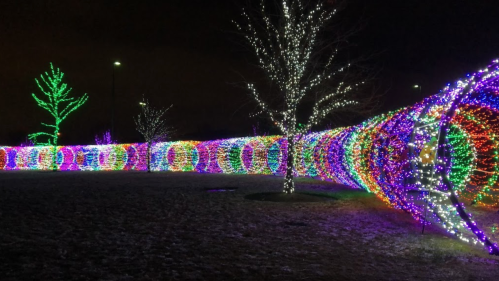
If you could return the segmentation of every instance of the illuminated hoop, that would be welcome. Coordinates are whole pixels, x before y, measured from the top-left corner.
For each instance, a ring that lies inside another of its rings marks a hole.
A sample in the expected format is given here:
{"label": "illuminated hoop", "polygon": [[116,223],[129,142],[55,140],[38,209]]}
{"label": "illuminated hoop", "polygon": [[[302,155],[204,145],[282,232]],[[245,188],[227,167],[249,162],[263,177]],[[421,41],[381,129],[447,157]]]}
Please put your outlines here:
{"label": "illuminated hoop", "polygon": [[0,147],[0,170],[4,170],[6,168],[8,161],[8,156],[7,152],[5,148]]}

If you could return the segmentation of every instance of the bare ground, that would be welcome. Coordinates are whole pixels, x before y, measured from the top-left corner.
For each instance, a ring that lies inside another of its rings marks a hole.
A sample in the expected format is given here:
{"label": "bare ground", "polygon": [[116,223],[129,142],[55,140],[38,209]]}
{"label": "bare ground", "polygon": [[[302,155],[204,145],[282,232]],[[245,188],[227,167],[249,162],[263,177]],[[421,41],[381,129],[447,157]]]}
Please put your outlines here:
{"label": "bare ground", "polygon": [[421,226],[405,213],[388,207],[370,194],[335,184],[307,179],[297,179],[297,191],[320,193],[322,198],[313,202],[276,202],[249,200],[244,196],[265,192],[277,192],[281,190],[282,178],[271,176],[180,173],[103,172],[52,172],[2,171],[0,175],[0,280],[495,280],[499,280],[499,258],[488,255],[484,250],[457,240],[434,226],[427,227],[421,236]]}

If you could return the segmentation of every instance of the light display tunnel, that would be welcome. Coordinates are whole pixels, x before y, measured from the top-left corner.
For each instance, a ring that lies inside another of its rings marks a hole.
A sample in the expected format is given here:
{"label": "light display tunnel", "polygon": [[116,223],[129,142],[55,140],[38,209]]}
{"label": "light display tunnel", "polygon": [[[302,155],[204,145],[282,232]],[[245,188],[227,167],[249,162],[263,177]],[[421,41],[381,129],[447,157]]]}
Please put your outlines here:
{"label": "light display tunnel", "polygon": [[[449,232],[466,241],[482,245],[492,254],[499,255],[499,248],[493,241],[499,241],[498,225],[499,189],[497,182],[499,171],[499,143],[497,139],[499,131],[499,69],[497,60],[485,69],[443,89],[440,93],[429,97],[417,104],[374,117],[356,126],[313,133],[297,137],[296,144],[295,172],[296,176],[310,176],[332,181],[367,190],[395,208],[403,209],[423,224],[433,223],[442,226]],[[286,162],[286,139],[281,136],[266,136],[204,141],[184,141],[157,143],[152,146],[151,167],[153,171],[192,171],[212,173],[284,174]],[[147,143],[131,144],[72,146],[44,147],[0,147],[0,170],[49,170],[54,160],[59,170],[95,171],[100,170],[147,170]]]}

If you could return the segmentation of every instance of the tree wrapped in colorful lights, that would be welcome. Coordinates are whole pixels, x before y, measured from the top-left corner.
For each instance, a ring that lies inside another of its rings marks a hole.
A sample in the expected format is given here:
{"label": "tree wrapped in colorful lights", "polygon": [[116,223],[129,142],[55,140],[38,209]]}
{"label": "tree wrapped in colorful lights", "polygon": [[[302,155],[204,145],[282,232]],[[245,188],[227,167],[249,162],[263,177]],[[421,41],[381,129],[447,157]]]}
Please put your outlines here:
{"label": "tree wrapped in colorful lights", "polygon": [[166,122],[164,119],[164,115],[173,105],[165,109],[155,109],[150,105],[148,100],[143,98],[142,102],[140,103],[141,107],[141,111],[138,116],[134,119],[136,126],[137,131],[142,135],[147,143],[147,172],[151,172],[151,147],[153,143],[157,142],[166,141],[172,131],[171,127],[166,126]]}
{"label": "tree wrapped in colorful lights", "polygon": [[[354,98],[353,94],[363,82],[357,80],[355,76],[350,75],[352,71],[350,63],[342,64],[335,61],[338,54],[338,45],[346,39],[338,36],[330,45],[335,45],[327,56],[320,49],[328,49],[318,45],[319,36],[336,12],[321,1],[316,4],[299,0],[283,0],[276,4],[277,16],[270,12],[262,0],[258,15],[243,10],[243,15],[246,21],[243,25],[236,23],[237,28],[241,31],[257,56],[259,66],[273,84],[277,85],[279,102],[276,106],[272,106],[269,101],[264,100],[254,84],[248,83],[248,88],[259,106],[262,113],[266,114],[285,136],[287,141],[286,162],[286,172],[284,184],[284,192],[291,193],[295,190],[293,177],[295,161],[295,146],[302,136],[329,114],[343,109],[360,105],[359,101]],[[315,95],[315,102],[311,109],[311,113],[304,125],[300,127],[297,119],[299,107],[303,104],[304,100],[311,95]]]}
{"label": "tree wrapped in colorful lights", "polygon": [[[77,98],[71,97],[67,97],[72,89],[67,87],[67,84],[62,82],[64,75],[59,68],[55,68],[51,62],[50,64],[51,70],[50,74],[46,72],[40,76],[44,86],[35,78],[38,87],[47,99],[43,100],[39,98],[33,93],[32,95],[39,106],[49,112],[54,118],[54,124],[41,123],[42,125],[53,129],[53,133],[41,132],[34,133],[27,136],[37,145],[53,146],[52,159],[51,165],[53,170],[57,169],[56,161],[57,147],[61,121],[65,120],[69,114],[84,104],[89,99],[86,93],[81,97]],[[47,137],[47,142],[39,142],[37,138],[42,136]]]}

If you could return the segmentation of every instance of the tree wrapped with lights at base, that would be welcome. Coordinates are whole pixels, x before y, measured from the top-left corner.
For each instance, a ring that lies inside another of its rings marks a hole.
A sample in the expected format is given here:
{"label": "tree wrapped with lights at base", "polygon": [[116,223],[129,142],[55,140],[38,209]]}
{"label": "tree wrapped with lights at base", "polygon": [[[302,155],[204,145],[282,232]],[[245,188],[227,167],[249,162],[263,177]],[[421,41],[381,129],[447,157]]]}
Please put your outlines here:
{"label": "tree wrapped with lights at base", "polygon": [[[51,62],[50,64],[51,70],[50,74],[46,72],[40,76],[44,86],[35,78],[37,85],[41,91],[47,98],[47,100],[43,100],[39,98],[33,93],[32,96],[40,107],[48,111],[54,118],[54,124],[41,123],[41,124],[54,130],[53,133],[39,132],[28,135],[28,138],[33,141],[35,145],[40,145],[53,146],[52,161],[51,165],[53,170],[57,170],[56,160],[58,140],[61,122],[65,120],[69,114],[84,104],[89,99],[86,93],[82,96],[78,98],[68,97],[72,89],[68,88],[67,84],[62,82],[64,74],[59,68],[55,68]],[[47,137],[47,142],[39,142],[37,138],[42,136]]]}
{"label": "tree wrapped with lights at base", "polygon": [[[365,82],[357,80],[357,75],[352,75],[353,68],[350,63],[336,63],[338,52],[338,47],[345,42],[345,38],[338,36],[329,44],[325,47],[318,42],[318,37],[332,17],[336,14],[336,10],[328,7],[321,1],[314,5],[307,1],[291,0],[276,1],[277,14],[269,11],[262,0],[258,12],[251,13],[243,9],[245,24],[236,23],[237,28],[243,33],[245,38],[257,56],[259,66],[273,85],[277,86],[280,95],[264,100],[253,83],[248,83],[248,88],[259,106],[262,113],[266,113],[271,120],[287,138],[287,163],[284,187],[284,192],[291,194],[294,190],[293,170],[295,157],[295,143],[300,140],[302,136],[329,114],[341,111],[364,108],[368,100],[362,101],[354,97],[358,88]],[[304,102],[312,96],[316,97],[307,120],[300,127],[297,119],[299,106],[302,110]],[[331,49],[329,55],[324,54],[323,49]],[[269,101],[273,101],[273,107]]]}
{"label": "tree wrapped with lights at base", "polygon": [[151,147],[153,143],[157,142],[166,141],[171,133],[173,128],[167,126],[163,116],[173,105],[171,105],[165,109],[155,109],[150,105],[148,100],[144,99],[140,104],[142,109],[138,116],[134,119],[136,126],[137,131],[142,135],[147,143],[147,172],[150,173],[151,153]]}

